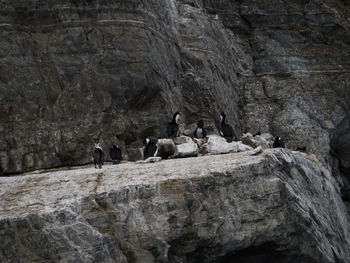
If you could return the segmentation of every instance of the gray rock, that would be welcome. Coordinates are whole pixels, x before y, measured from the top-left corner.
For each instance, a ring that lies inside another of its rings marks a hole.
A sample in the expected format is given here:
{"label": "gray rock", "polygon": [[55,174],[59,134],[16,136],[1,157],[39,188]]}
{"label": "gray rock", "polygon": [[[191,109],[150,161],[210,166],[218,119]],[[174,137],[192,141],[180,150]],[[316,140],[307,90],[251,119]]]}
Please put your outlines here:
{"label": "gray rock", "polygon": [[168,159],[170,157],[174,156],[174,155],[176,152],[176,146],[173,140],[171,139],[159,139],[157,144],[158,148],[158,154],[156,154],[164,159]]}
{"label": "gray rock", "polygon": [[165,137],[167,122],[175,111],[180,110],[184,128],[191,128],[200,119],[204,120],[209,135],[216,132],[217,116],[224,109],[239,138],[242,130],[260,131],[283,136],[290,149],[305,146],[329,167],[338,160],[343,174],[348,174],[349,156],[347,119],[350,111],[349,102],[350,61],[348,52],[350,40],[348,14],[349,6],[344,0],[303,0],[291,3],[277,0],[245,1],[174,0],[170,1],[144,0],[127,2],[119,0],[109,1],[33,1],[3,0],[1,4],[0,77],[0,164],[6,174],[53,167],[90,163],[90,145],[98,139],[106,149],[117,140],[118,144],[124,146],[149,136]]}
{"label": "gray rock", "polygon": [[134,161],[143,160],[143,148],[128,148],[127,150],[128,156],[128,160],[130,161]]}
{"label": "gray rock", "polygon": [[[243,135],[241,138],[242,143],[243,143],[252,147],[255,148],[259,146],[260,146],[265,149],[272,148],[270,142],[263,137],[265,136],[255,135],[257,136],[252,136],[252,134],[248,133],[244,134]],[[271,137],[272,139],[272,136],[268,136]]]}
{"label": "gray rock", "polygon": [[311,262],[325,263],[338,262],[350,262],[350,233],[349,216],[340,195],[340,190],[335,180],[317,159],[302,153],[289,151],[285,149],[269,149],[257,156],[247,156],[247,152],[203,157],[168,160],[156,163],[147,163],[140,165],[133,163],[123,163],[117,166],[106,165],[98,171],[91,167],[43,173],[34,173],[18,177],[2,177],[0,192],[0,262],[16,262],[170,262],[298,262],[302,263]]}
{"label": "gray rock", "polygon": [[253,148],[248,145],[246,145],[241,142],[235,142],[228,143],[225,138],[221,137],[217,135],[209,135],[208,137],[208,141],[203,145],[203,149],[204,147],[206,153],[211,155],[228,153],[233,152],[239,152],[252,150]]}
{"label": "gray rock", "polygon": [[173,138],[173,140],[176,146],[177,145],[187,143],[192,143],[193,141],[191,137],[187,136],[181,136]]}
{"label": "gray rock", "polygon": [[176,145],[176,152],[174,157],[195,157],[198,155],[199,151],[198,145],[194,142],[193,142],[191,138],[191,141],[185,143],[179,144]]}
{"label": "gray rock", "polygon": [[158,162],[162,160],[162,158],[157,156],[153,156],[155,157],[150,157],[144,160],[140,160],[135,163],[151,163]]}

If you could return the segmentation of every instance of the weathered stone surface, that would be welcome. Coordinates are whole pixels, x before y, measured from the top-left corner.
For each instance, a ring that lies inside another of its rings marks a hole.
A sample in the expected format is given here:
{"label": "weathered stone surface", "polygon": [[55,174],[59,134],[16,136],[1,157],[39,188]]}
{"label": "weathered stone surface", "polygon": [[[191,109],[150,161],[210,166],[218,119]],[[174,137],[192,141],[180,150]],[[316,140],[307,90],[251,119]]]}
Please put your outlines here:
{"label": "weathered stone surface", "polygon": [[128,154],[128,160],[130,161],[134,161],[143,160],[143,148],[128,148],[127,152]]}
{"label": "weathered stone surface", "polygon": [[248,145],[246,145],[239,141],[239,142],[234,141],[230,143],[227,142],[226,139],[220,136],[216,135],[209,135],[208,138],[207,142],[202,146],[205,150],[204,149],[205,153],[214,155],[217,154],[222,154],[236,152],[248,151],[254,149]]}
{"label": "weathered stone surface", "polygon": [[283,149],[270,149],[257,156],[249,156],[243,153],[168,160],[150,164],[123,163],[117,166],[105,165],[101,171],[90,167],[14,177],[0,177],[0,261],[5,263],[30,262],[180,262],[188,263],[223,262],[313,262],[317,263],[350,262],[350,240],[349,217],[340,196],[340,190],[334,178],[320,163],[308,155]]}
{"label": "weathered stone surface", "polygon": [[[86,1],[6,1],[1,1],[0,82],[0,156],[2,167],[7,174],[40,168],[82,164],[90,161],[91,144],[97,139],[106,150],[113,143],[124,146],[135,140],[150,136],[165,137],[166,123],[176,110],[181,110],[184,123],[197,122],[199,117],[213,124],[213,117],[218,115],[221,107],[225,108],[231,118],[238,124],[237,101],[236,78],[233,73],[236,64],[233,60],[232,41],[218,21],[213,24],[213,20],[205,12],[179,1],[138,0]],[[215,53],[225,54],[225,58],[219,61]]]}
{"label": "weathered stone surface", "polygon": [[181,136],[173,138],[173,140],[175,144],[176,145],[180,144],[189,143],[193,142],[192,138],[188,136]]}
{"label": "weathered stone surface", "polygon": [[224,109],[239,138],[243,130],[267,132],[285,137],[288,147],[293,149],[305,146],[327,164],[331,165],[329,151],[332,149],[343,171],[349,171],[349,156],[348,135],[350,61],[349,4],[340,0],[259,1],[203,0],[121,0],[35,1],[1,0],[0,27],[0,164],[5,174],[43,168],[89,163],[93,141],[99,141],[106,151],[113,142],[125,149],[131,142],[150,136],[164,137],[167,122],[175,111],[180,110],[184,128],[193,128],[199,119],[203,119],[209,133],[215,133],[219,113]]}
{"label": "weathered stone surface", "polygon": [[199,151],[198,145],[194,142],[191,139],[191,141],[184,143],[176,145],[177,150],[176,153],[176,157],[194,157],[198,155]]}
{"label": "weathered stone surface", "polygon": [[283,136],[288,147],[292,149],[305,146],[322,160],[330,165],[329,158],[329,152],[331,148],[331,140],[344,150],[338,150],[337,155],[343,165],[346,158],[344,152],[348,152],[348,146],[341,147],[337,141],[341,129],[340,124],[350,114],[348,101],[349,93],[350,62],[348,50],[350,36],[349,32],[350,26],[348,18],[349,6],[345,1],[326,0],[318,1],[274,1],[243,1],[239,13],[249,25],[248,38],[251,45],[250,53],[254,57],[253,76],[242,76],[242,125],[253,133],[260,131]]}
{"label": "weathered stone surface", "polygon": [[159,139],[157,144],[158,150],[158,151],[157,155],[163,158],[164,159],[168,159],[168,158],[173,156],[176,152],[176,146],[173,140],[171,139],[166,139],[162,138],[164,139]]}
{"label": "weathered stone surface", "polygon": [[[256,137],[249,133],[245,133],[247,134],[243,134],[241,138],[242,143],[243,143],[252,147],[255,148],[259,146],[260,146],[265,149],[272,148],[272,144],[271,140],[270,142],[266,139],[265,138],[266,134],[265,136],[256,135]],[[271,136],[267,136],[271,138],[273,137]]]}

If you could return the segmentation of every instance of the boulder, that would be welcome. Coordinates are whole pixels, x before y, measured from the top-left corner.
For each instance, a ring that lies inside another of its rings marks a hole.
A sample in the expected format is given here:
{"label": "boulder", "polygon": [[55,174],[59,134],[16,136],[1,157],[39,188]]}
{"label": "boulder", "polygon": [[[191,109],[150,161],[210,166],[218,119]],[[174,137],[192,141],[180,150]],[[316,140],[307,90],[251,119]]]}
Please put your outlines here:
{"label": "boulder", "polygon": [[246,145],[239,141],[239,142],[233,141],[235,142],[228,143],[225,138],[221,137],[217,135],[210,135],[208,136],[208,140],[203,146],[204,149],[205,147],[205,152],[209,154],[220,154],[234,152],[239,152],[252,150],[253,148],[247,145]]}
{"label": "boulder", "polygon": [[158,144],[157,142],[158,149],[158,153],[157,155],[163,159],[167,159],[175,154],[176,150],[176,146],[173,141],[172,139],[158,139]]}
{"label": "boulder", "polygon": [[250,133],[245,133],[241,138],[242,143],[243,143],[252,147],[255,148],[259,146],[260,146],[264,149],[272,148],[271,147],[270,143],[266,138],[271,138],[273,137],[267,134],[263,135],[258,135],[252,136],[252,134]]}
{"label": "boulder", "polygon": [[175,158],[176,157],[194,157],[198,155],[199,149],[196,143],[194,143],[191,139],[191,142],[185,143],[180,144],[176,145],[177,150]]}

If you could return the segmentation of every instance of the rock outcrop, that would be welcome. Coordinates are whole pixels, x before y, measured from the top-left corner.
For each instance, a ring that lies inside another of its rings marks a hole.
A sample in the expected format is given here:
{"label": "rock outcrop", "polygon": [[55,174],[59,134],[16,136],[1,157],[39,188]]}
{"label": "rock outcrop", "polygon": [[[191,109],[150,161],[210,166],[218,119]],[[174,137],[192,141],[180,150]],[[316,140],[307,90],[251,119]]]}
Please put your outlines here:
{"label": "rock outcrop", "polygon": [[[209,133],[216,132],[215,123],[221,110],[225,111],[238,136],[246,129],[252,133],[259,131],[283,136],[291,149],[305,146],[329,166],[334,157],[339,160],[342,173],[349,173],[349,101],[350,41],[349,4],[340,0],[261,1],[245,0],[163,0],[117,0],[105,1],[89,0],[35,1],[2,0],[0,4],[0,167],[6,174],[44,168],[84,164],[90,162],[92,142],[99,141],[106,150],[113,142],[123,147],[127,157],[126,145],[149,136],[164,137],[167,122],[175,111],[181,111],[185,127],[193,127],[199,118],[205,121]],[[331,149],[335,156],[328,155]]]}
{"label": "rock outcrop", "polygon": [[334,178],[317,160],[305,154],[281,149],[270,149],[257,156],[250,156],[240,153],[192,158],[167,160],[151,164],[126,163],[115,166],[106,166],[100,171],[90,167],[0,178],[0,261],[5,263],[30,262],[141,262],[197,263],[214,262],[313,262],[317,263],[350,262],[350,232],[349,217],[340,196],[340,190]]}

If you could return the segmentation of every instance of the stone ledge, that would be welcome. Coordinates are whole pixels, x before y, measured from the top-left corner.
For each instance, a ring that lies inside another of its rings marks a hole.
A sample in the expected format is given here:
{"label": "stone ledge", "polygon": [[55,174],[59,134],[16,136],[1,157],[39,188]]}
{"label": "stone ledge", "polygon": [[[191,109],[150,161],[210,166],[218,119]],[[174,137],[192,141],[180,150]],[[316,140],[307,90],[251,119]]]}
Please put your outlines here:
{"label": "stone ledge", "polygon": [[[147,164],[126,163],[115,166],[106,166],[102,171],[89,167],[72,170],[5,178],[1,178],[0,201],[1,211],[0,232],[1,238],[0,262],[92,262],[229,262],[233,260],[263,260],[273,257],[276,262],[336,262],[349,262],[349,219],[334,179],[318,162],[308,155],[283,149],[271,149],[258,156],[248,156],[244,153],[240,153],[171,160]],[[246,258],[246,250],[254,252],[251,258]],[[261,247],[265,252],[260,254]]]}

